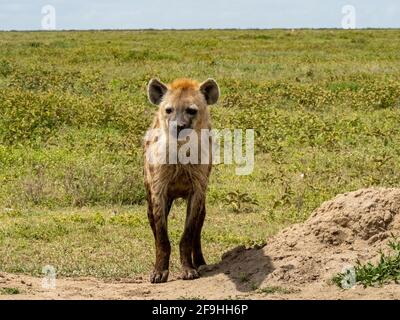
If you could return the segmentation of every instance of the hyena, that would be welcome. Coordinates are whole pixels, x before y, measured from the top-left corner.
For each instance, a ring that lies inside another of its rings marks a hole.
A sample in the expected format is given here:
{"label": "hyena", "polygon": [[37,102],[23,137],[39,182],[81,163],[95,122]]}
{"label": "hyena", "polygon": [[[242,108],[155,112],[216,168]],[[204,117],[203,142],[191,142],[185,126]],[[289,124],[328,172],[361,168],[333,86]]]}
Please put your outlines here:
{"label": "hyena", "polygon": [[[151,127],[148,132],[144,146],[145,155],[144,172],[144,181],[147,194],[148,212],[148,218],[155,238],[156,258],[154,269],[149,279],[153,283],[166,282],[169,274],[169,261],[171,249],[167,228],[167,219],[173,201],[178,198],[184,198],[187,203],[186,219],[183,234],[179,244],[182,269],[182,279],[188,280],[199,277],[198,268],[206,263],[201,249],[201,232],[206,213],[205,204],[207,186],[211,169],[212,161],[193,163],[183,163],[179,161],[172,163],[168,162],[168,153],[173,151],[164,148],[171,140],[175,140],[178,151],[181,144],[171,132],[171,128],[175,129],[176,134],[187,132],[194,132],[201,136],[201,129],[211,129],[209,110],[208,106],[216,103],[220,94],[219,87],[213,79],[209,79],[201,84],[196,81],[188,79],[178,79],[167,85],[153,78],[148,85],[148,97],[150,102],[159,107]],[[161,149],[166,151],[166,163],[148,161],[149,157],[157,158],[162,153]]]}

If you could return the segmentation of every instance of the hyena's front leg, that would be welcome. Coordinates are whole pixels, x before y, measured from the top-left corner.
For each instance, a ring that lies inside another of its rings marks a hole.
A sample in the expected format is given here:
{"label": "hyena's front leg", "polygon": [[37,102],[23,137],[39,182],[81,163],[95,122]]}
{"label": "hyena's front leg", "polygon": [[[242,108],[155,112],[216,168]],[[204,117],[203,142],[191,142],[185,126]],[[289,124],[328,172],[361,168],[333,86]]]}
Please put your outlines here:
{"label": "hyena's front leg", "polygon": [[159,283],[166,282],[168,278],[169,272],[169,261],[171,250],[170,242],[169,242],[167,230],[167,219],[170,208],[172,202],[161,197],[159,198],[153,198],[152,201],[153,221],[149,220],[151,224],[153,222],[154,227],[156,252],[156,260],[154,270],[151,275],[150,279],[151,283]]}
{"label": "hyena's front leg", "polygon": [[201,266],[206,264],[205,260],[203,256],[201,244],[201,233],[206,214],[205,203],[203,203],[202,207],[197,218],[197,219],[193,236],[193,243],[192,252],[193,264],[196,269],[197,269]]}
{"label": "hyena's front leg", "polygon": [[193,264],[192,256],[193,248],[193,244],[197,221],[203,205],[203,198],[205,197],[198,195],[191,195],[188,199],[187,212],[184,231],[180,243],[180,257],[182,268],[182,278],[185,280],[189,280],[198,278],[199,274]]}
{"label": "hyena's front leg", "polygon": [[154,239],[156,236],[156,231],[154,218],[152,201],[151,196],[151,194],[148,190],[147,192],[147,213],[148,219],[153,233]]}

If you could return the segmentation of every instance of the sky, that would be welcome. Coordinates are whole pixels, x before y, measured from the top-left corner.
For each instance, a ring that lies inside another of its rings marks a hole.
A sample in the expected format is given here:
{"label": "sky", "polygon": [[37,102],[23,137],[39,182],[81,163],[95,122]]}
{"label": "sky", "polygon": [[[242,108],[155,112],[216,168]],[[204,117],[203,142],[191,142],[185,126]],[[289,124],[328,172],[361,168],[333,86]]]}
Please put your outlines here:
{"label": "sky", "polygon": [[[0,30],[40,30],[44,28],[69,29],[175,29],[218,28],[337,28],[343,28],[342,21],[349,12],[342,12],[344,6],[352,5],[354,9],[350,14],[357,28],[400,28],[400,0],[258,0],[146,0],[142,1],[134,0],[18,0],[8,1],[0,0]],[[55,10],[42,12],[42,8],[48,4]]]}

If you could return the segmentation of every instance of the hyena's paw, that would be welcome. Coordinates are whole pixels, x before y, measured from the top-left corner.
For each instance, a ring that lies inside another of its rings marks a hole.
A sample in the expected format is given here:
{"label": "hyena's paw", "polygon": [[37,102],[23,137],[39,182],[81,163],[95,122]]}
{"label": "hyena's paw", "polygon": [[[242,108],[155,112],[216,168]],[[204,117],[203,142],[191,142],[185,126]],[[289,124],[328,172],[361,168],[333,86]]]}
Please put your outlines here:
{"label": "hyena's paw", "polygon": [[200,277],[198,271],[196,269],[190,268],[186,267],[188,268],[183,268],[182,273],[182,279],[185,280],[191,280],[196,279]]}
{"label": "hyena's paw", "polygon": [[161,271],[154,270],[151,275],[150,278],[150,282],[153,283],[162,283],[167,281],[168,280],[169,270],[165,270]]}
{"label": "hyena's paw", "polygon": [[206,264],[206,263],[202,255],[195,255],[193,259],[193,264],[195,268],[195,269],[199,269],[201,266],[205,266]]}

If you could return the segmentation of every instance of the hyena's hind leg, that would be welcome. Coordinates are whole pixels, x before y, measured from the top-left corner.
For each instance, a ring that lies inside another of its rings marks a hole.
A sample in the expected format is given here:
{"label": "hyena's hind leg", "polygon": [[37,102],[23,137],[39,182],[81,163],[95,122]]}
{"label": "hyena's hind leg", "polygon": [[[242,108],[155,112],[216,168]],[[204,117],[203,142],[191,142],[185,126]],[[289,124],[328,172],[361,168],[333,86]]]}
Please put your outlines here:
{"label": "hyena's hind leg", "polygon": [[155,201],[154,197],[151,201],[151,205],[148,210],[149,220],[153,230],[155,240],[156,254],[156,259],[154,269],[150,277],[150,283],[160,283],[168,281],[169,269],[169,262],[171,250],[171,246],[169,240],[167,230],[167,219],[168,215],[172,202],[173,201]]}
{"label": "hyena's hind leg", "polygon": [[193,245],[192,252],[193,264],[196,269],[203,265],[207,265],[202,252],[201,239],[201,233],[205,218],[206,214],[205,203],[204,205],[203,203],[202,208],[199,212],[196,223],[193,238]]}

